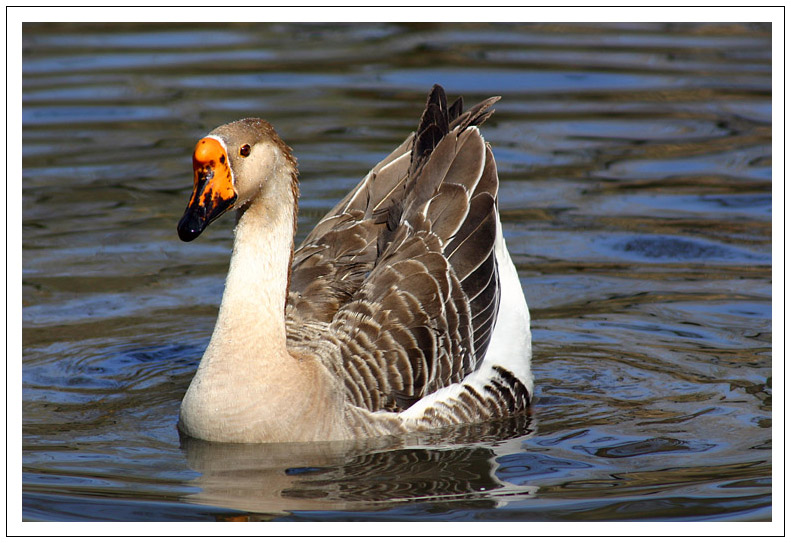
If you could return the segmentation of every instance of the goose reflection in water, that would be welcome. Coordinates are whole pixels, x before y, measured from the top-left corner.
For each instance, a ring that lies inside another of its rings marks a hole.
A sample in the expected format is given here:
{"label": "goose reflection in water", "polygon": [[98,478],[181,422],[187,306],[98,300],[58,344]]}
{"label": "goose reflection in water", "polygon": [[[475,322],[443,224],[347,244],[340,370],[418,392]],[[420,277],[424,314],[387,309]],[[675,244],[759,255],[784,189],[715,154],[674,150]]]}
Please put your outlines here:
{"label": "goose reflection in water", "polygon": [[278,515],[291,511],[328,510],[370,511],[418,502],[451,500],[456,508],[463,507],[463,501],[473,501],[477,510],[488,503],[491,508],[504,504],[511,495],[523,499],[534,494],[537,486],[510,483],[499,476],[498,457],[523,451],[523,441],[535,431],[534,421],[527,413],[520,416],[447,430],[376,438],[365,440],[306,443],[237,444],[207,442],[182,435],[181,445],[190,468],[201,473],[192,483],[200,491],[182,498],[191,503]]}

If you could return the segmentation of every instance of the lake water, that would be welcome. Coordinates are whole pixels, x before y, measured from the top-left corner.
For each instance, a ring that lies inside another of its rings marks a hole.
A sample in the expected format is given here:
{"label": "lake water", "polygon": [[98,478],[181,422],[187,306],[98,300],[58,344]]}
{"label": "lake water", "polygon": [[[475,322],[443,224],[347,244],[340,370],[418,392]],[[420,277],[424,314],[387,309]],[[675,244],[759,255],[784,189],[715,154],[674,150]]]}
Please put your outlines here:
{"label": "lake water", "polygon": [[[23,26],[22,341],[22,517],[32,521],[422,520],[483,521],[771,520],[772,514],[772,279],[771,26],[759,24],[144,24],[27,24]],[[213,329],[230,255],[232,218],[223,218],[192,244],[179,242],[175,229],[191,190],[191,152],[196,140],[217,125],[246,116],[265,116],[294,149],[301,169],[300,240],[335,202],[415,128],[428,90],[435,81],[470,104],[494,94],[504,97],[483,129],[499,165],[504,231],[533,314],[536,402],[529,415],[491,424],[371,442],[232,446],[179,440],[176,425],[179,405]]]}

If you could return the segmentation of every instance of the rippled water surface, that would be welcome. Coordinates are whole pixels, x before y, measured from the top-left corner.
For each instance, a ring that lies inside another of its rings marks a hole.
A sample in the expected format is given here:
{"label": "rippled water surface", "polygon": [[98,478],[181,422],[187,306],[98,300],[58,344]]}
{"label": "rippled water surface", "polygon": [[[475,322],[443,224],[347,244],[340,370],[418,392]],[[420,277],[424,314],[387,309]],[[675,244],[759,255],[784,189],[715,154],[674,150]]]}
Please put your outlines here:
{"label": "rippled water surface", "polygon": [[[483,24],[217,25],[26,24],[23,28],[23,466],[24,520],[770,520],[772,512],[771,26],[734,24],[492,25]],[[223,218],[191,245],[179,241],[174,230],[191,190],[191,149],[214,126],[248,115],[268,118],[299,157],[301,176],[300,239],[332,205],[416,126],[427,91],[435,81],[470,104],[494,94],[504,97],[482,131],[493,146],[502,184],[500,198],[504,229],[533,317],[536,403],[529,415],[482,426],[373,442],[290,445],[224,446],[180,440],[175,427],[180,403],[213,327],[230,254],[232,218]]]}

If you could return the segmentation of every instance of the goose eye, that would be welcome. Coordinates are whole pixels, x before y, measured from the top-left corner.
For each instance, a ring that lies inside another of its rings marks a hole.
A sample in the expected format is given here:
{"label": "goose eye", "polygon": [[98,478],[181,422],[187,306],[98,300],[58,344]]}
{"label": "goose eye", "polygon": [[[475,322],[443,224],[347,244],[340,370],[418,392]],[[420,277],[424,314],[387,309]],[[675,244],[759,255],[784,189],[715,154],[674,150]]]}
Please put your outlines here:
{"label": "goose eye", "polygon": [[239,152],[241,156],[246,157],[250,155],[251,149],[250,145],[246,144],[245,144],[240,148]]}

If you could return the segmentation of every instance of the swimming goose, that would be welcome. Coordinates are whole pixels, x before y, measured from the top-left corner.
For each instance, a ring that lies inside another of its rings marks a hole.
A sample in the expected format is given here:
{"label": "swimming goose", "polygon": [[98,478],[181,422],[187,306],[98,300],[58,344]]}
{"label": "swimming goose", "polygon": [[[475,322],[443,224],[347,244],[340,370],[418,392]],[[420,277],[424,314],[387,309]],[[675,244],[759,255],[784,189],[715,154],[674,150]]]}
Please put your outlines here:
{"label": "swimming goose", "polygon": [[214,332],[180,408],[179,430],[193,437],[220,442],[278,442],[342,440],[409,432],[506,416],[527,409],[532,396],[530,315],[517,274],[505,244],[497,207],[498,177],[493,154],[478,128],[491,114],[495,96],[463,112],[461,98],[448,107],[443,88],[433,86],[416,131],[369,172],[322,220],[294,251],[298,196],[297,163],[290,150],[268,122],[251,117],[218,127],[198,142],[193,155],[194,189],[177,231],[182,240],[191,241],[229,208],[237,211],[232,257]]}

